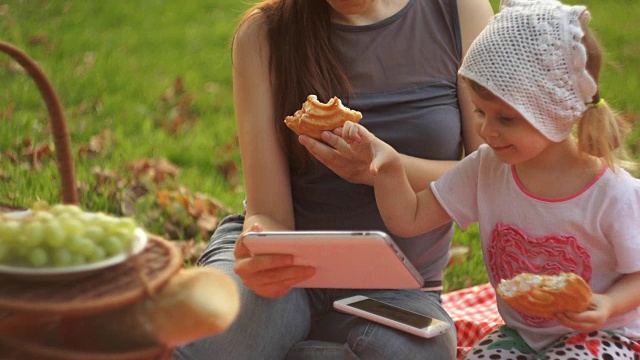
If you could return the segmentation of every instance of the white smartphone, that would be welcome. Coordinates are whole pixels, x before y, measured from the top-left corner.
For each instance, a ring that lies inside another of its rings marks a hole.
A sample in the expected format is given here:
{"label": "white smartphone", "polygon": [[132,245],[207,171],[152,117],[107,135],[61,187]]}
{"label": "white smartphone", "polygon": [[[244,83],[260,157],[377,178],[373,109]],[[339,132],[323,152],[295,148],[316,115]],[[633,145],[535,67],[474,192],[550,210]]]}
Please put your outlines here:
{"label": "white smartphone", "polygon": [[351,297],[334,301],[334,308],[340,311],[354,315],[388,326],[398,329],[423,338],[430,338],[445,332],[451,327],[449,323],[421,314],[361,295]]}

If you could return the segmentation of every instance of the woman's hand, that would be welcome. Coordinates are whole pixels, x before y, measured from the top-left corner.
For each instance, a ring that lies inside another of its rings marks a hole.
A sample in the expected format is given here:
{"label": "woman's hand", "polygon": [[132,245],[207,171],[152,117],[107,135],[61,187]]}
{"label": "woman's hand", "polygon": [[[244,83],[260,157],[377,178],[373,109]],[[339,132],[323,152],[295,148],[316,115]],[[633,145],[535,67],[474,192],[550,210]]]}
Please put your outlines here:
{"label": "woman's hand", "polygon": [[612,306],[610,298],[606,295],[593,293],[592,298],[592,302],[588,309],[579,313],[562,313],[556,315],[556,319],[561,325],[572,328],[581,332],[589,332],[601,329],[609,318],[612,310]]}
{"label": "woman's hand", "polygon": [[[242,280],[244,285],[251,289],[259,295],[269,298],[278,298],[284,296],[296,284],[311,277],[315,274],[315,268],[307,266],[299,266],[293,265],[293,256],[284,254],[262,255],[252,256],[248,248],[245,246],[241,237],[236,244],[234,251],[235,261],[234,271]],[[248,231],[263,231],[262,225],[254,224]]]}
{"label": "woman's hand", "polygon": [[326,130],[321,136],[325,143],[303,135],[299,137],[299,142],[319,161],[339,176],[349,182],[359,184],[372,185],[372,179],[368,170],[370,163],[369,159],[364,158],[353,152],[350,146],[339,136]]}

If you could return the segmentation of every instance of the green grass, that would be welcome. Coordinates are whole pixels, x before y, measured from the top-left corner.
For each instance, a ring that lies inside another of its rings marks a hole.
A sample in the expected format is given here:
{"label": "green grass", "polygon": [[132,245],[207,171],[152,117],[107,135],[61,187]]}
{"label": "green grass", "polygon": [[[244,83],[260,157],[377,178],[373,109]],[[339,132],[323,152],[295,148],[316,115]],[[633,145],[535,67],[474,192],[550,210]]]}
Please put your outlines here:
{"label": "green grass", "polygon": [[[232,161],[240,171],[233,113],[231,66],[229,42],[241,13],[249,6],[248,2],[232,0],[196,1],[138,0],[80,1],[52,0],[11,1],[0,2],[0,39],[15,44],[36,60],[49,76],[63,103],[71,136],[77,180],[81,183],[81,204],[85,209],[119,214],[124,192],[130,183],[101,185],[91,173],[94,168],[116,171],[127,180],[132,176],[125,164],[138,159],[166,159],[180,168],[177,178],[161,185],[165,187],[185,186],[192,191],[206,194],[217,199],[236,212],[240,210],[244,192],[241,172],[237,180],[220,170]],[[0,203],[26,207],[39,198],[52,203],[59,201],[59,177],[52,157],[46,158],[37,170],[23,157],[12,161],[11,151],[21,152],[27,139],[36,144],[51,143],[51,137],[44,105],[32,80],[12,67],[6,56],[0,58]],[[640,114],[640,32],[636,31],[640,10],[638,0],[584,1],[593,12],[593,26],[608,51],[602,79],[602,95],[616,108],[626,113]],[[450,268],[445,275],[446,288],[450,290],[487,281],[475,227],[464,233],[457,231],[455,242],[471,246],[470,256],[464,263]],[[164,103],[162,97],[172,89],[177,78],[183,78],[185,90],[191,100],[187,108],[192,119],[173,134],[161,129],[175,109],[177,98]],[[79,154],[79,148],[106,129],[112,131],[112,140],[94,157]],[[152,231],[161,233],[165,214],[144,208],[135,216]],[[640,149],[640,126],[636,125],[628,142],[637,160]],[[494,9],[499,1],[491,0]]]}
{"label": "green grass", "polygon": [[[232,0],[217,0],[213,2],[191,1],[176,2],[166,1],[51,1],[9,2],[0,21],[0,38],[19,46],[40,64],[56,87],[66,112],[72,143],[75,149],[105,129],[112,130],[114,142],[107,151],[94,158],[76,157],[76,171],[79,182],[93,182],[89,169],[95,166],[122,171],[128,161],[140,158],[165,158],[180,167],[179,183],[214,196],[237,210],[243,196],[241,190],[229,185],[215,167],[221,160],[215,150],[235,141],[235,129],[231,91],[229,40],[238,17],[247,5]],[[25,137],[31,137],[34,142],[50,141],[44,106],[31,80],[2,66],[0,71],[3,87],[0,97],[0,106],[5,109],[11,104],[16,105],[12,120],[1,119],[0,149],[12,148]],[[31,169],[25,169],[3,160],[1,170],[10,180],[0,185],[0,201],[25,206],[39,196],[54,202],[57,194],[51,183],[55,176],[55,167],[50,164],[35,179]],[[190,110],[195,120],[173,135],[159,129],[160,118],[169,116],[169,109],[160,101],[163,94],[172,87],[176,77],[183,77],[186,90],[192,98]],[[34,187],[19,180],[27,177],[45,186]],[[92,194],[83,194],[85,200],[90,200]],[[92,203],[100,204],[99,200],[93,198]],[[35,41],[44,38],[40,44]]]}

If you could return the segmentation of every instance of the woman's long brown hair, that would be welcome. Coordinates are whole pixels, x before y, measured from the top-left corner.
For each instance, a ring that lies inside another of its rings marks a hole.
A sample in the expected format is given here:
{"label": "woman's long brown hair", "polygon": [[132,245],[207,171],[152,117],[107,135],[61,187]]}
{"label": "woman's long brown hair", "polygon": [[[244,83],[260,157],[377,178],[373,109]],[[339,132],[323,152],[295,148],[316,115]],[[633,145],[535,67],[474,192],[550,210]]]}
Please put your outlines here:
{"label": "woman's long brown hair", "polygon": [[266,27],[270,57],[269,64],[274,95],[275,116],[274,121],[282,147],[290,160],[290,166],[293,173],[299,171],[312,159],[306,150],[298,143],[284,123],[284,118],[298,110],[309,94],[316,94],[319,100],[325,102],[334,96],[339,96],[348,104],[350,85],[348,79],[331,46],[331,34],[330,7],[325,0],[267,0],[257,4],[246,12],[240,22],[238,29],[254,14],[259,13],[263,16]]}

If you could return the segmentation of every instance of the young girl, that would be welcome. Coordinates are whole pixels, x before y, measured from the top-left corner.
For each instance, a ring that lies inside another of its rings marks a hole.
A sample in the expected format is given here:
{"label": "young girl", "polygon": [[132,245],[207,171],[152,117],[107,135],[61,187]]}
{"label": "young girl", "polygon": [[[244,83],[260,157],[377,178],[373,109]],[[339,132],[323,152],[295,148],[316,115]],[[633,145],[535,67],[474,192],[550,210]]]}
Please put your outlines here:
{"label": "young girl", "polygon": [[[554,274],[561,272],[573,272],[583,277],[593,290],[592,306],[580,313],[562,313],[550,318],[539,318],[520,314],[498,299],[498,307],[506,325],[479,342],[467,355],[467,359],[638,359],[640,331],[640,236],[637,228],[640,220],[640,182],[623,169],[622,152],[625,126],[600,96],[598,89],[601,55],[597,42],[587,28],[589,14],[583,6],[566,6],[554,0],[512,0],[503,2],[502,8],[472,45],[459,72],[467,83],[478,119],[476,130],[486,143],[426,189],[417,193],[411,188],[397,152],[360,125],[349,123],[335,132],[345,139],[357,155],[370,161],[370,171],[373,176],[376,199],[385,223],[391,231],[401,236],[413,236],[453,220],[464,230],[473,222],[479,223],[484,259],[492,286],[521,273]],[[575,138],[571,133],[575,123],[577,128]]]}

